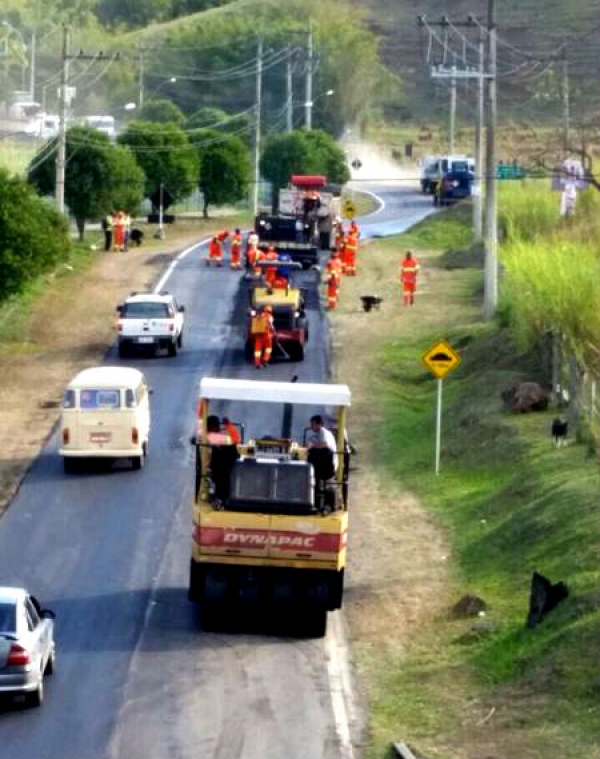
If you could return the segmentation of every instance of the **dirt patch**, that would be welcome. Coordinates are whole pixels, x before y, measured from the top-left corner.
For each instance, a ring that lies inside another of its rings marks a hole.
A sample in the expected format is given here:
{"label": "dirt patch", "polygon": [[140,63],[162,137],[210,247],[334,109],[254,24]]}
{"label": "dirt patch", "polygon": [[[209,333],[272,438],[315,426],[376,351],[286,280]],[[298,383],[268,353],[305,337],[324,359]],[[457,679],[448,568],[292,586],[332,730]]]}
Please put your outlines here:
{"label": "dirt patch", "polygon": [[148,240],[146,245],[123,254],[99,252],[91,265],[65,276],[52,278],[42,294],[35,300],[25,333],[16,340],[0,343],[0,407],[2,411],[0,430],[0,513],[7,507],[28,468],[41,449],[59,415],[59,406],[65,384],[81,369],[101,362],[114,338],[114,307],[130,290],[146,290],[157,281],[161,272],[177,252],[203,238],[218,225],[243,223],[241,219],[233,218],[210,222],[186,222],[170,232],[168,241]]}

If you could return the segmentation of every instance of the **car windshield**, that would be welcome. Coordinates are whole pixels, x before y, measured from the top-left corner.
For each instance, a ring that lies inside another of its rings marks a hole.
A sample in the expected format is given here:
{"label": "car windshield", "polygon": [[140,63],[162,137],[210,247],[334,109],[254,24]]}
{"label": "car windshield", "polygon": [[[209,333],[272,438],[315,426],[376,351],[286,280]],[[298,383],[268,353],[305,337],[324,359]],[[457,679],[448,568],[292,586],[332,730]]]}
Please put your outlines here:
{"label": "car windshield", "polygon": [[14,633],[16,630],[16,608],[14,604],[8,603],[0,603],[0,633]]}
{"label": "car windshield", "polygon": [[120,408],[120,391],[117,389],[86,389],[80,391],[80,408],[84,410],[94,409],[115,408]]}
{"label": "car windshield", "polygon": [[155,302],[143,302],[131,302],[125,304],[121,314],[121,318],[167,318],[171,315],[169,307],[167,303]]}

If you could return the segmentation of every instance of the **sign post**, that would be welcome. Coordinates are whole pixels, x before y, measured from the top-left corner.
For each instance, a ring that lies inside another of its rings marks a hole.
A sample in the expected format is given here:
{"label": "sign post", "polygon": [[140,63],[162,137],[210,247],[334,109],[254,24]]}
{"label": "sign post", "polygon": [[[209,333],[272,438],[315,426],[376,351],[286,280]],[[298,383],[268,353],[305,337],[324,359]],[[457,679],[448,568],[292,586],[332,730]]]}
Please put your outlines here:
{"label": "sign post", "polygon": [[436,424],[435,465],[435,474],[438,475],[440,471],[441,449],[442,399],[443,401],[443,380],[445,376],[455,369],[460,363],[460,357],[452,348],[448,343],[440,341],[435,344],[422,356],[422,360],[425,365],[437,380],[437,401]]}

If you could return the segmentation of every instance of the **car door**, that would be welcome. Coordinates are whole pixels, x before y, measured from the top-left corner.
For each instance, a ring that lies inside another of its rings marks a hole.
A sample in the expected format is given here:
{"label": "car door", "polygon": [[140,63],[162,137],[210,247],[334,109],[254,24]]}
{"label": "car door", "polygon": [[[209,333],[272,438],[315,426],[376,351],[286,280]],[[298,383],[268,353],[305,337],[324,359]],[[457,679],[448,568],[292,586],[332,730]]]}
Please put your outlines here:
{"label": "car door", "polygon": [[31,656],[43,673],[49,650],[49,629],[48,620],[43,619],[38,612],[39,603],[28,596],[25,600],[24,607],[27,630],[27,636],[29,640],[28,647]]}

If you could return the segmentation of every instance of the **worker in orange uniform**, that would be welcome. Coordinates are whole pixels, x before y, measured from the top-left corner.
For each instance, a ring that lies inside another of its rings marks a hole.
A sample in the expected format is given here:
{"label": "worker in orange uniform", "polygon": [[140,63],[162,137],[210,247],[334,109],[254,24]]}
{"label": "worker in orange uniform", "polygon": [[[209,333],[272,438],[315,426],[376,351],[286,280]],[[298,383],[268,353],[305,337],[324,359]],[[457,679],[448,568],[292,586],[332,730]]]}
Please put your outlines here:
{"label": "worker in orange uniform", "polygon": [[113,251],[123,252],[124,248],[125,220],[125,214],[120,210],[113,219]]}
{"label": "worker in orange uniform", "polygon": [[333,271],[327,275],[326,283],[327,285],[327,306],[328,310],[334,310],[337,306],[339,291],[339,280],[337,276]]}
{"label": "worker in orange uniform", "polygon": [[222,244],[218,237],[219,236],[215,236],[209,241],[208,252],[208,256],[206,260],[206,264],[209,265],[213,262],[219,267],[223,266],[222,265]]}
{"label": "worker in orange uniform", "polygon": [[357,239],[360,238],[360,228],[357,222],[353,219],[351,222],[349,231],[350,233],[355,235]]}
{"label": "worker in orange uniform", "polygon": [[[277,266],[266,266],[264,273],[265,279],[268,287],[272,287],[277,275]],[[262,260],[269,262],[274,262],[278,261],[278,255],[274,245],[270,244]]]}
{"label": "worker in orange uniform", "polygon": [[413,305],[416,291],[417,277],[420,266],[418,262],[413,256],[412,252],[408,251],[404,259],[401,264],[400,273],[400,278],[403,288],[403,297],[405,305]]}
{"label": "worker in orange uniform", "polygon": [[241,269],[241,254],[242,238],[240,230],[236,228],[231,238],[231,249],[230,266],[232,270],[237,270]]}
{"label": "worker in orange uniform", "polygon": [[343,270],[343,264],[340,255],[337,251],[334,251],[331,256],[326,266],[326,270],[328,275],[333,274],[338,284],[338,288],[341,283],[342,274]]}
{"label": "worker in orange uniform", "polygon": [[356,276],[357,266],[358,242],[358,234],[356,228],[353,232],[352,226],[346,238],[344,253],[344,273],[352,276]]}
{"label": "worker in orange uniform", "polygon": [[272,307],[266,305],[259,314],[252,315],[251,332],[254,342],[254,359],[255,367],[259,369],[267,366],[271,358],[275,332]]}

